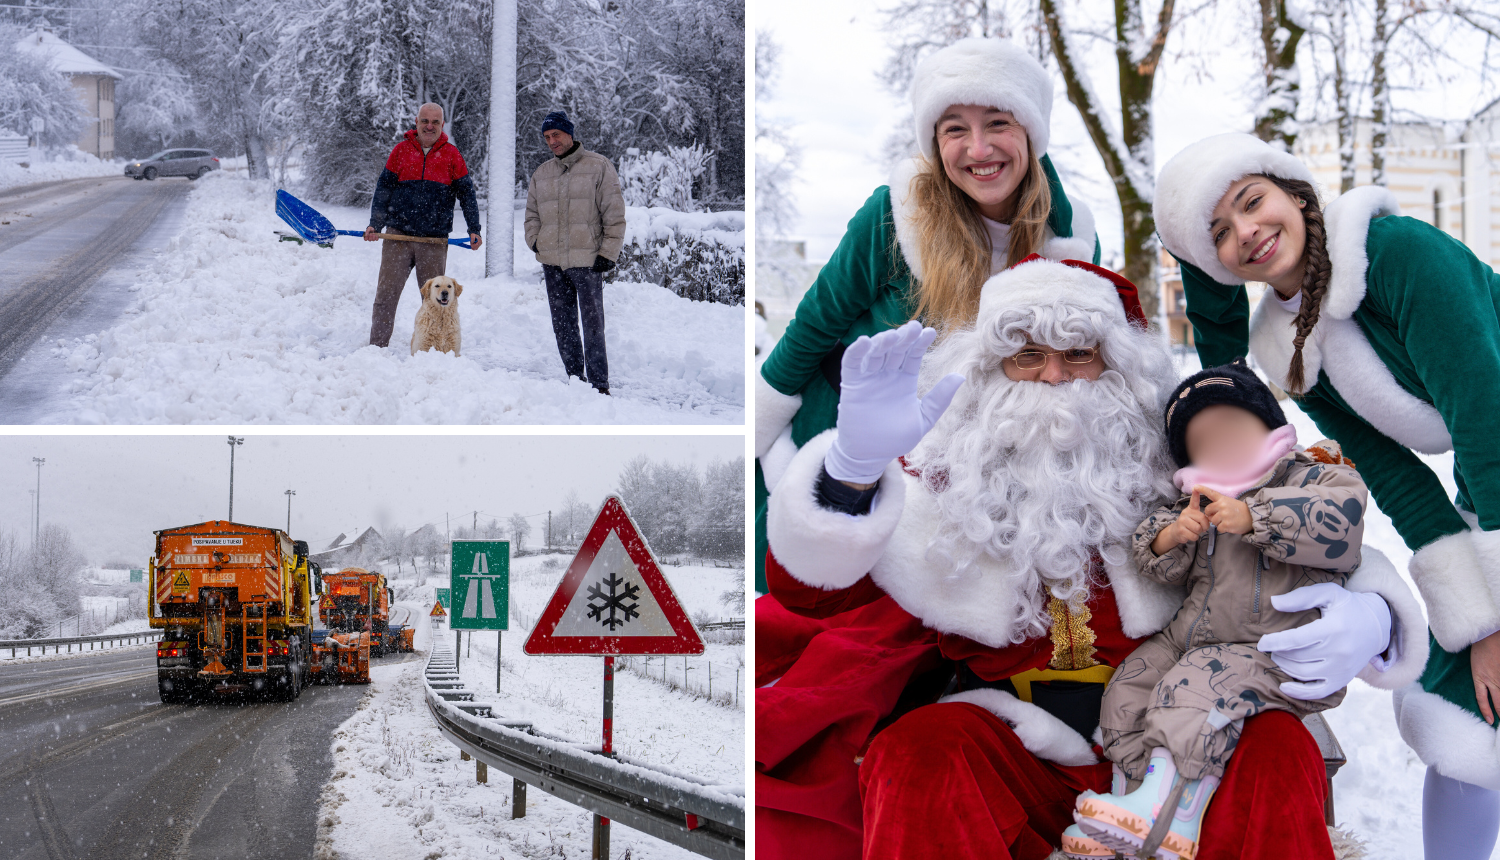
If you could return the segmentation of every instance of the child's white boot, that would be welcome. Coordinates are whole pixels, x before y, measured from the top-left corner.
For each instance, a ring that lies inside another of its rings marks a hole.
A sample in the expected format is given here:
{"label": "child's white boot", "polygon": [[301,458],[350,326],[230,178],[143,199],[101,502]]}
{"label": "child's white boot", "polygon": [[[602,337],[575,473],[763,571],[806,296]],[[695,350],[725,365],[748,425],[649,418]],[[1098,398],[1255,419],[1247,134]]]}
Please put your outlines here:
{"label": "child's white boot", "polygon": [[1204,812],[1219,783],[1219,777],[1209,776],[1189,781],[1179,774],[1168,749],[1159,747],[1153,750],[1147,774],[1135,792],[1079,797],[1075,819],[1083,834],[1108,848],[1130,856],[1166,860],[1193,860],[1198,849],[1198,838]]}
{"label": "child's white boot", "polygon": [[[1095,858],[1114,858],[1116,852],[1102,843],[1087,836],[1077,823],[1066,828],[1061,835],[1061,850],[1072,859],[1079,860],[1091,860]],[[1124,795],[1126,786],[1126,777],[1118,764],[1113,764],[1112,769],[1111,794]],[[1101,796],[1091,790],[1086,790],[1080,795],[1081,799]]]}

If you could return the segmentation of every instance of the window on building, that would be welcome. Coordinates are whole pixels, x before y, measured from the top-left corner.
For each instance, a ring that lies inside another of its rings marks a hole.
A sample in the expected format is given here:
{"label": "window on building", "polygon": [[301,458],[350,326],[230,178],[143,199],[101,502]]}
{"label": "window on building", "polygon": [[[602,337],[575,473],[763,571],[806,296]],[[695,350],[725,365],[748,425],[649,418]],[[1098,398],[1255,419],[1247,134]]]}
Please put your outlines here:
{"label": "window on building", "polygon": [[1433,211],[1433,225],[1439,229],[1443,229],[1442,208],[1442,197],[1441,190],[1435,188],[1433,191],[1432,201]]}

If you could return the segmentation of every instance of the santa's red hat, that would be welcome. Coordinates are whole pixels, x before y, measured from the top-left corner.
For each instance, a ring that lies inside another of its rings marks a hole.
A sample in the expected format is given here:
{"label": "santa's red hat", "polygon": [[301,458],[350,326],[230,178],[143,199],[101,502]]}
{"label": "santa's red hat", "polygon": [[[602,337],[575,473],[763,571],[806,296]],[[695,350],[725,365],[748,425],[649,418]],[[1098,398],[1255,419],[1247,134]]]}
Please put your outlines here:
{"label": "santa's red hat", "polygon": [[1062,301],[1078,311],[1097,311],[1118,316],[1121,320],[1143,331],[1148,324],[1139,299],[1138,289],[1131,281],[1110,270],[1079,260],[1054,261],[1032,254],[1011,267],[993,276],[982,288],[978,316],[981,322],[1004,310],[1030,308]]}

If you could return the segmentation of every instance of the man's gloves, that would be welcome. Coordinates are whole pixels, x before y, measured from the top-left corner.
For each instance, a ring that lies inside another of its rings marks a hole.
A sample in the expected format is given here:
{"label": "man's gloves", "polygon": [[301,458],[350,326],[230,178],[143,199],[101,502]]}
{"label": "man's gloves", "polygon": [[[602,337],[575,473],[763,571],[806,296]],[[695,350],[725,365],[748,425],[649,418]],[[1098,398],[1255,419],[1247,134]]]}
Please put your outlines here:
{"label": "man's gloves", "polygon": [[597,256],[591,268],[594,273],[605,273],[615,268],[617,263],[601,256]]}
{"label": "man's gloves", "polygon": [[865,485],[876,482],[891,461],[910,452],[943,414],[964,379],[960,374],[951,374],[938,381],[924,399],[917,396],[918,378],[923,355],[936,337],[936,331],[913,320],[897,329],[885,331],[872,337],[861,337],[843,353],[836,439],[825,458],[825,469],[833,479]]}
{"label": "man's gloves", "polygon": [[1284,682],[1279,688],[1294,699],[1311,700],[1323,698],[1346,686],[1366,665],[1389,648],[1392,625],[1391,611],[1385,600],[1375,593],[1352,592],[1334,583],[1319,583],[1270,597],[1273,607],[1282,612],[1297,612],[1315,608],[1321,611],[1322,617],[1295,628],[1262,636],[1257,646],[1260,651],[1269,653],[1279,667],[1302,683]]}

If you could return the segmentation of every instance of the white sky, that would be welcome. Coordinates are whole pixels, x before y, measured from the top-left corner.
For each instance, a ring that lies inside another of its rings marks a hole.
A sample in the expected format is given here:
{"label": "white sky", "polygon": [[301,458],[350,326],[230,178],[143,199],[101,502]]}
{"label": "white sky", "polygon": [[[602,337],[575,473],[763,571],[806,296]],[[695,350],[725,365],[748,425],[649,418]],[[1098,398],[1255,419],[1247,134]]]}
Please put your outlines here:
{"label": "white sky", "polygon": [[[235,521],[278,528],[286,526],[286,489],[293,489],[291,535],[321,549],[344,529],[394,525],[412,529],[452,513],[454,526],[470,524],[475,509],[504,520],[514,513],[532,514],[558,508],[571,488],[592,508],[614,489],[622,466],[637,455],[701,467],[712,460],[730,460],[744,454],[743,436],[457,436],[264,436],[248,435],[235,454]],[[15,532],[28,547],[29,506],[37,475],[31,457],[45,457],[42,478],[42,522],[66,525],[94,564],[120,559],[144,564],[154,548],[153,530],[227,516],[229,459],[227,433],[210,435],[92,436],[0,436],[0,530]],[[534,541],[542,531],[546,516],[532,519]]]}
{"label": "white sky", "polygon": [[[757,100],[756,113],[781,122],[801,149],[802,161],[795,192],[800,215],[794,237],[808,240],[808,259],[824,262],[841,238],[849,218],[888,175],[881,151],[906,98],[893,96],[875,76],[890,55],[879,9],[887,3],[849,0],[761,0],[754,4],[753,28],[769,32],[781,48],[779,73],[769,97]],[[1226,131],[1250,131],[1259,61],[1249,51],[1259,42],[1248,4],[1220,4],[1217,17],[1179,24],[1168,40],[1167,59],[1155,84],[1157,168],[1194,140]],[[1123,247],[1119,209],[1101,162],[1055,71],[1050,153],[1070,196],[1083,198],[1095,213],[1106,262]],[[1458,118],[1476,110],[1477,79],[1426,84],[1425,92],[1395,94],[1397,106]],[[1106,99],[1117,100],[1113,54],[1107,46],[1095,42],[1088,66],[1096,87]],[[1304,86],[1311,87],[1314,75],[1306,60],[1306,39],[1301,50]],[[1075,24],[1082,18],[1075,3],[1064,4]],[[1185,47],[1197,56],[1191,60],[1178,59]]]}

